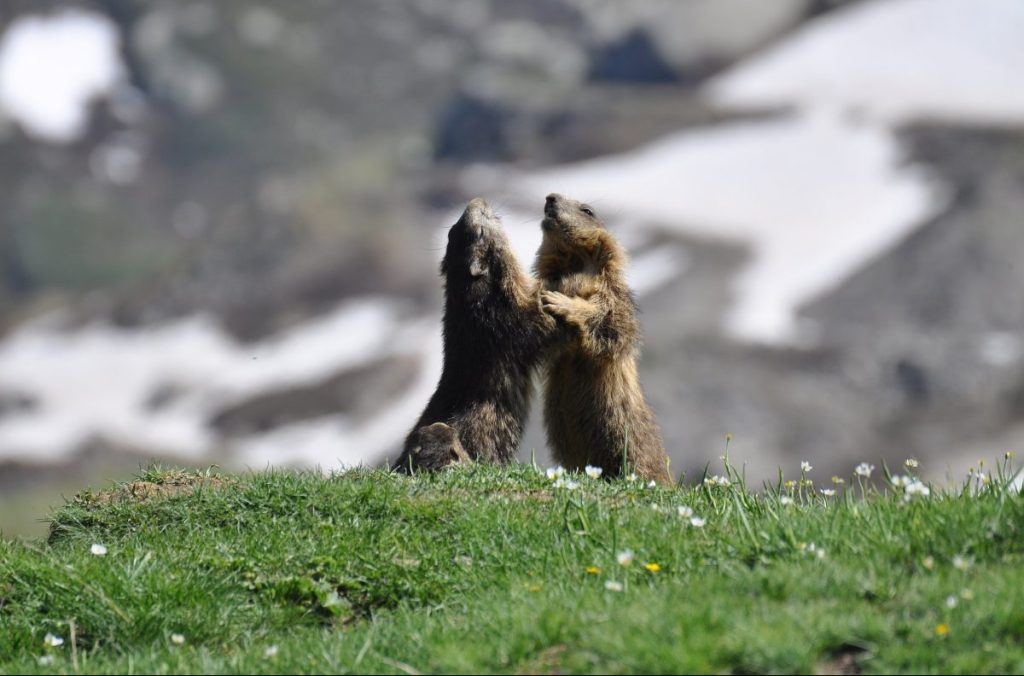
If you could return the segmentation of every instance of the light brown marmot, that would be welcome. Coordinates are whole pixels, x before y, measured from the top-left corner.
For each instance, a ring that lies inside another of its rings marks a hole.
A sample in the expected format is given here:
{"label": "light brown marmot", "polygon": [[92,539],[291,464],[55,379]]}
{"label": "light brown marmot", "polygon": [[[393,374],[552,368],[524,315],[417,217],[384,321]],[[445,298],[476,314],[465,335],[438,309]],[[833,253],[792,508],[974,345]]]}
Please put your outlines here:
{"label": "light brown marmot", "polygon": [[605,476],[617,476],[622,472],[624,453],[630,470],[642,478],[670,486],[672,479],[658,424],[642,392],[637,369],[640,335],[634,298],[625,280],[627,255],[590,206],[557,194],[547,196],[542,224],[543,240],[536,260],[536,272],[545,289],[541,294],[544,310],[557,318],[567,335],[551,349],[544,366],[545,420],[549,442],[556,460],[569,469],[582,470],[587,464],[601,467]]}
{"label": "light brown marmot", "polygon": [[447,246],[441,269],[445,287],[443,372],[436,390],[405,443],[403,453],[393,468],[403,471],[417,468],[435,470],[457,462],[475,461],[505,463],[513,461],[526,424],[532,390],[531,378],[540,361],[543,349],[556,327],[556,321],[540,309],[539,283],[528,275],[516,259],[500,221],[484,199],[472,199],[457,223],[449,229]]}

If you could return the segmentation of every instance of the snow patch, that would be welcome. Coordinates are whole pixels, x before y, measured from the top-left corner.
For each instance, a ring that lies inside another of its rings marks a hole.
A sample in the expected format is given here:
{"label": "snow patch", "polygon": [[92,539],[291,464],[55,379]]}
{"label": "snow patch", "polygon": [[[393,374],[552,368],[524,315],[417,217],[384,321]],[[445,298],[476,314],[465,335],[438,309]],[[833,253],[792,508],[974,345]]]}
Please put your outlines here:
{"label": "snow patch", "polygon": [[68,10],[49,16],[27,15],[14,20],[0,40],[0,108],[32,135],[44,140],[63,143],[72,141],[81,135],[88,121],[88,106],[94,99],[110,93],[124,74],[118,51],[119,39],[115,25],[99,14],[78,10]]}
{"label": "snow patch", "polygon": [[[409,328],[400,321],[398,303],[389,299],[367,298],[343,304],[329,314],[266,340],[248,345],[236,344],[211,318],[199,316],[145,329],[125,329],[99,324],[64,333],[44,321],[23,326],[0,345],[0,387],[24,392],[41,403],[38,408],[0,418],[0,457],[48,462],[59,461],[90,438],[100,436],[133,448],[194,458],[211,451],[217,440],[205,423],[213,413],[228,404],[265,391],[312,382],[326,375],[385,355],[428,352],[429,341],[413,341],[408,336]],[[174,390],[167,404],[156,406],[150,401],[161,387]]]}
{"label": "snow patch", "polygon": [[939,120],[979,124],[1024,125],[1024,3],[1019,0],[874,0],[831,12],[799,29],[795,34],[773,48],[738,65],[712,80],[705,92],[714,103],[738,109],[788,108],[821,109],[861,115],[873,120],[897,124],[915,120]]}

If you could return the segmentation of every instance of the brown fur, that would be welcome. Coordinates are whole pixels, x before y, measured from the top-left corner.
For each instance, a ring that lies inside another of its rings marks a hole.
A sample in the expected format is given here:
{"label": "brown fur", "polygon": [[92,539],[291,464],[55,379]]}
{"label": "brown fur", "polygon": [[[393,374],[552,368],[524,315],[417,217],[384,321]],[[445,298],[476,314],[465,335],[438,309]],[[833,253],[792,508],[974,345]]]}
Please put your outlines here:
{"label": "brown fur", "polygon": [[531,378],[557,322],[540,309],[539,284],[521,268],[497,217],[483,199],[472,200],[460,219],[450,230],[442,270],[445,282],[444,341],[444,367],[438,387],[408,437],[395,470],[439,469],[456,460],[507,463],[514,459],[525,427],[532,391]]}
{"label": "brown fur", "polygon": [[467,464],[472,461],[464,449],[454,429],[444,423],[438,422],[414,430],[409,436],[408,443],[409,460],[414,468],[429,471],[435,471],[447,468],[457,464]]}
{"label": "brown fur", "polygon": [[567,338],[551,350],[545,366],[545,420],[549,441],[556,460],[568,468],[578,470],[588,464],[602,467],[606,476],[620,475],[625,451],[630,468],[642,478],[668,485],[672,483],[660,430],[643,393],[637,371],[640,335],[635,303],[625,280],[627,257],[623,249],[588,206],[554,193],[547,198],[542,226],[545,231],[535,268],[545,290],[541,295],[544,310],[556,317],[564,328]]}

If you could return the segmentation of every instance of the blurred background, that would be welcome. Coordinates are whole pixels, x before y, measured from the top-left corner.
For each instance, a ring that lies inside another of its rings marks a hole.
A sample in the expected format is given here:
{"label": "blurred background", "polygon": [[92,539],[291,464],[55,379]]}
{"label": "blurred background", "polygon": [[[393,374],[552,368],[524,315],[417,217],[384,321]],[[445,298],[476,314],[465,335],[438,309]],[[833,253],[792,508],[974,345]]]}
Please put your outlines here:
{"label": "blurred background", "polygon": [[[698,478],[708,462],[717,471],[728,433],[731,458],[754,484],[810,461],[820,485],[861,463],[919,458],[925,476],[939,481],[1022,445],[1024,425],[1024,3],[1016,0],[426,0],[413,1],[5,0],[0,6],[0,530],[7,535],[40,533],[46,506],[88,484],[126,476],[151,461],[234,469],[300,466],[332,469],[393,458],[440,376],[440,288],[437,272],[446,230],[469,198],[483,195],[498,209],[525,265],[537,249],[542,196],[556,190],[592,203],[629,248],[646,337],[641,378],[660,419],[676,473]],[[537,411],[521,453],[549,462]]]}

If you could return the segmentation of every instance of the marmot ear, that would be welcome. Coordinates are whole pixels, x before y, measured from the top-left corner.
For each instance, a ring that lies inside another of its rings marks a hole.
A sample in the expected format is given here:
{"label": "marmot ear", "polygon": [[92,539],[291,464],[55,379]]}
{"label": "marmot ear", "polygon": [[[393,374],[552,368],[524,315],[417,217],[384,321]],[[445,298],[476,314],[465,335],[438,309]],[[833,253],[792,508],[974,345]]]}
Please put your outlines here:
{"label": "marmot ear", "polygon": [[486,263],[478,258],[475,258],[471,261],[469,269],[471,276],[478,277],[485,275],[490,271]]}

